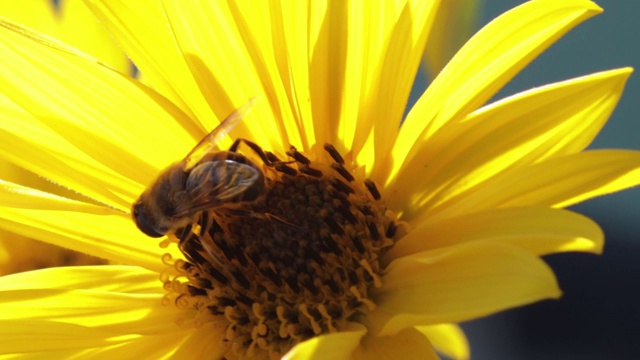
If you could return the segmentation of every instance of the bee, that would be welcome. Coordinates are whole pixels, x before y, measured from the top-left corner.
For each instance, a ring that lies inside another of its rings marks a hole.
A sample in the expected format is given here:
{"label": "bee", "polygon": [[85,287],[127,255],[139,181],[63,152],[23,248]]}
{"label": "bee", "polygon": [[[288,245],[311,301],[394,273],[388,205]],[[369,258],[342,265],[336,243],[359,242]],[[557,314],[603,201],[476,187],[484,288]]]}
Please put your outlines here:
{"label": "bee", "polygon": [[[132,217],[137,226],[142,232],[151,237],[161,237],[171,230],[188,225],[199,211],[238,207],[247,203],[256,202],[266,194],[264,175],[260,166],[256,162],[235,151],[241,141],[249,143],[251,148],[260,149],[254,144],[242,139],[237,139],[228,151],[215,151],[216,146],[243,118],[255,102],[254,98],[231,114],[192,149],[184,159],[170,166],[161,173],[152,185],[146,189],[132,207]],[[268,161],[262,151],[260,156]]]}

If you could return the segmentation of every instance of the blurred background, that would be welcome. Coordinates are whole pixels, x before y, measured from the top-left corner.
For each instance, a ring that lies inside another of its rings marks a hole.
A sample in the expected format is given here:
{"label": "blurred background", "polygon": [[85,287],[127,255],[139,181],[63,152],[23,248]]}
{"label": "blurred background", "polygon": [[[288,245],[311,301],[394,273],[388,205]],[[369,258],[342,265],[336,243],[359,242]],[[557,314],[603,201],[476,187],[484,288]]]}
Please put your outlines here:
{"label": "blurred background", "polygon": [[[543,302],[462,324],[470,339],[472,360],[533,359],[571,360],[576,359],[640,359],[640,312],[637,308],[640,304],[640,187],[617,194],[601,197],[571,208],[590,217],[600,224],[607,237],[603,256],[584,254],[559,254],[544,258],[555,271],[564,295],[560,300]],[[619,105],[603,130],[590,147],[640,149],[640,1],[610,0],[596,0],[605,12],[583,23],[570,32],[533,62],[495,97],[500,98],[537,86],[603,70],[626,66],[634,67],[637,71],[631,76]],[[479,13],[476,30],[500,14],[524,2],[515,0],[485,0],[478,9]],[[427,86],[424,82],[415,84],[418,89]]]}

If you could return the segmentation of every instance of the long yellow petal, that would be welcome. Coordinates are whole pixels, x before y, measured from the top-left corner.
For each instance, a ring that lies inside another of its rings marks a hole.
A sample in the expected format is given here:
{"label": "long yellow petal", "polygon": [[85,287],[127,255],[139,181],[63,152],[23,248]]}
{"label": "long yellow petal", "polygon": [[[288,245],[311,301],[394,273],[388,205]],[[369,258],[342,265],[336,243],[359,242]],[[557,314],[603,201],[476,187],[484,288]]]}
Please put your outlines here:
{"label": "long yellow petal", "polygon": [[[94,289],[35,288],[31,289],[14,289],[3,287],[0,291],[0,317],[3,321],[24,319],[35,320],[46,320],[81,325],[87,325],[107,331],[113,335],[124,336],[131,334],[161,334],[165,332],[178,332],[183,330],[176,322],[185,316],[185,310],[176,308],[173,304],[163,304],[162,284],[159,280],[157,284],[158,290],[153,294],[106,291]],[[93,271],[95,277],[114,274],[114,271],[100,269],[110,267],[110,265],[85,267],[85,271]],[[53,282],[57,280],[51,276],[59,274],[55,272],[47,273],[50,269],[38,270],[38,275]],[[123,283],[130,279],[122,279],[123,287],[135,286]],[[9,286],[13,280],[9,276]],[[113,282],[119,282],[118,278],[114,278]],[[77,288],[83,284],[72,286]]]}
{"label": "long yellow petal", "polygon": [[223,339],[224,327],[218,326],[217,322],[209,322],[196,327],[194,331],[182,332],[178,335],[184,337],[184,341],[179,345],[173,353],[164,353],[171,359],[223,359],[229,345]]}
{"label": "long yellow petal", "polygon": [[215,116],[199,89],[197,84],[186,63],[185,56],[177,43],[171,27],[167,25],[167,17],[161,2],[155,0],[121,1],[84,0],[86,5],[109,31],[144,75],[147,82],[178,106],[189,116],[183,124],[184,127],[198,130],[202,136],[213,128],[224,115]]}
{"label": "long yellow petal", "polygon": [[18,358],[23,359],[121,359],[129,358],[136,359],[146,358],[155,359],[170,359],[180,344],[184,342],[191,332],[156,334],[141,336],[137,335],[119,336],[104,330],[91,327],[43,320],[7,320],[7,326],[0,329],[0,358],[12,360],[13,356],[1,356],[1,354],[19,354]]}
{"label": "long yellow petal", "polygon": [[99,292],[86,290],[52,290],[1,290],[0,308],[4,314],[0,316],[3,321],[23,319],[47,320],[80,325],[90,325],[95,328],[99,328],[109,331],[112,335],[125,336],[129,334],[159,334],[180,330],[176,322],[180,317],[182,311],[173,310],[160,304],[163,295],[157,294],[135,295],[116,293]]}
{"label": "long yellow petal", "polygon": [[132,74],[132,65],[129,59],[123,51],[119,44],[116,43],[111,35],[105,28],[91,13],[84,3],[80,0],[62,0],[60,6],[60,14],[63,18],[61,22],[61,34],[60,39],[78,48],[99,59],[103,62],[112,66],[124,74]]}
{"label": "long yellow petal", "polygon": [[81,350],[91,347],[104,347],[129,341],[135,339],[136,335],[118,336],[102,329],[47,320],[29,320],[25,319],[9,320],[3,319],[3,325],[0,329],[0,354],[10,354],[40,352],[46,352],[63,350]]}
{"label": "long yellow petal", "polygon": [[[278,109],[278,97],[285,97],[282,86],[277,76],[272,77],[267,72],[272,71],[277,74],[273,55],[256,50],[268,45],[271,39],[265,39],[269,34],[270,24],[265,22],[270,17],[262,15],[262,20],[256,24],[260,30],[261,37],[253,38],[248,21],[256,21],[255,17],[268,11],[268,3],[251,3],[253,18],[243,19],[247,10],[243,12],[232,3],[227,4],[192,1],[188,2],[166,0],[164,4],[168,19],[172,27],[175,38],[201,94],[207,101],[210,108],[221,118],[251,98],[260,95],[265,95],[268,101],[258,102],[253,114],[259,113],[259,117],[251,117],[255,121],[245,120],[236,131],[238,137],[247,137],[268,148],[283,153],[285,148],[282,143],[277,125],[282,123],[266,105]],[[271,99],[277,104],[270,104]]]}
{"label": "long yellow petal", "polygon": [[0,153],[3,158],[13,163],[23,167],[69,189],[73,189],[79,193],[91,199],[125,210],[129,208],[129,204],[135,193],[142,191],[142,186],[116,173],[112,170],[99,163],[79,149],[63,137],[44,125],[38,126],[39,120],[21,110],[9,112],[5,101],[0,103],[2,107],[2,127],[0,131],[3,141],[0,145]]}
{"label": "long yellow petal", "polygon": [[340,1],[330,1],[326,2],[311,2],[309,9],[309,31],[310,42],[308,71],[311,75],[309,86],[310,101],[314,123],[314,130],[316,141],[320,143],[331,142],[334,133],[338,130],[336,125],[339,118],[342,103],[343,85],[345,80],[346,50],[347,41],[336,41],[336,39],[348,39],[347,15],[349,9],[348,2]]}
{"label": "long yellow petal", "polygon": [[402,205],[405,219],[409,220],[418,214],[465,191],[506,170],[529,165],[550,158],[579,152],[587,147],[605,123],[618,102],[625,83],[632,70],[628,67],[585,76],[527,91],[486,107],[472,114],[459,123],[445,125],[426,142],[415,149],[417,156],[403,165],[394,181],[385,191],[390,194],[390,207],[395,208]]}
{"label": "long yellow petal", "polygon": [[526,167],[507,171],[431,210],[431,215],[427,215],[432,221],[452,216],[494,208],[502,208],[528,206],[542,206],[565,207],[597,196],[611,193],[640,184],[640,152],[624,150],[594,150],[552,159]]}
{"label": "long yellow petal", "polygon": [[[183,157],[196,142],[184,127],[186,115],[159,94],[136,81],[81,55],[66,52],[55,44],[45,44],[46,39],[37,38],[10,23],[5,22],[0,30],[2,34],[0,46],[0,89],[14,102],[28,111],[33,116],[19,119],[24,121],[3,122],[3,130],[42,147],[41,151],[47,151],[49,138],[35,139],[29,132],[38,130],[54,140],[62,138],[69,144],[58,151],[66,151],[58,156],[71,158],[83,164],[89,175],[108,186],[109,182],[104,173],[90,173],[89,168],[106,167],[119,175],[146,185],[159,169]],[[143,189],[139,186],[113,190],[119,195],[127,193],[129,202]],[[83,183],[87,180],[75,178],[75,183],[62,184],[71,188]],[[9,153],[16,152],[16,157],[30,149],[4,149]],[[124,180],[115,178],[113,184],[122,184]],[[19,165],[28,166],[30,156]],[[37,169],[29,169],[37,173]]]}
{"label": "long yellow petal", "polygon": [[3,17],[24,25],[39,32],[58,38],[57,34],[61,31],[56,21],[56,13],[54,3],[46,0],[26,0],[18,2],[8,1],[0,2],[0,10]]}
{"label": "long yellow petal", "polygon": [[58,5],[54,5],[53,1],[41,0],[22,0],[18,2],[12,1],[0,1],[0,13],[4,17],[30,28],[63,41],[89,54],[98,58],[103,62],[115,68],[126,75],[131,71],[131,64],[121,48],[115,43],[110,35],[102,25],[93,16],[81,0],[70,0],[58,1]]}
{"label": "long yellow petal", "polygon": [[359,152],[358,148],[364,144],[373,125],[373,118],[368,115],[369,109],[376,106],[371,96],[375,94],[378,77],[384,58],[385,48],[389,46],[388,39],[393,26],[397,20],[396,11],[392,2],[382,1],[375,1],[361,2],[349,1],[347,12],[349,16],[347,23],[345,52],[346,56],[344,67],[344,86],[342,90],[342,105],[339,120],[329,132],[334,136],[331,141],[336,147],[345,146],[341,150],[351,149]]}
{"label": "long yellow petal", "polygon": [[[292,2],[229,2],[230,8],[250,59],[256,71],[256,78],[253,82],[249,77],[249,72],[244,71],[241,78],[231,79],[229,74],[217,74],[220,84],[236,83],[241,84],[248,82],[262,85],[260,92],[265,94],[269,102],[273,116],[262,114],[260,122],[249,127],[257,140],[262,136],[260,128],[271,132],[266,134],[269,138],[266,144],[276,151],[284,151],[288,143],[308,151],[315,140],[311,111],[309,104],[301,99],[307,99],[309,95],[309,78],[307,40],[307,2]],[[289,41],[300,41],[303,37],[305,42],[300,51],[289,51],[290,47]],[[234,43],[232,39],[227,36],[219,41]],[[296,81],[300,81],[306,85],[297,85]],[[218,71],[217,67],[210,71]],[[270,127],[269,122],[276,126]],[[225,89],[229,95],[229,89]]]}
{"label": "long yellow petal", "polygon": [[520,208],[494,209],[445,219],[440,221],[420,223],[385,254],[385,259],[393,259],[425,251],[468,242],[492,242],[516,245],[538,256],[559,252],[576,251],[601,253],[604,243],[604,234],[596,223],[583,215],[566,210],[541,207],[524,207]]}
{"label": "long yellow petal", "polygon": [[[0,286],[4,289],[22,290],[37,289],[90,289],[95,291],[118,292],[137,294],[162,294],[166,292],[162,287],[157,273],[140,267],[120,265],[110,265],[106,266],[88,266],[56,267],[45,269],[23,272],[0,277]],[[117,279],[117,281],[106,282],[104,279]]]}
{"label": "long yellow petal", "polygon": [[381,310],[392,315],[380,332],[380,336],[393,334],[410,326],[436,324],[446,322],[457,322],[488,315],[498,311],[550,298],[557,298],[561,294],[552,271],[542,260],[526,251],[514,246],[491,243],[469,243],[426,252],[394,260],[387,268],[382,280],[382,287],[374,290],[373,298]]}
{"label": "long yellow petal", "polygon": [[[426,40],[440,5],[440,0],[427,1],[416,0],[414,1],[407,1],[398,18],[398,22],[390,36],[385,58],[381,64],[379,79],[376,88],[376,93],[372,94],[370,107],[371,113],[366,114],[374,119],[374,143],[376,167],[386,167],[389,153],[394,144],[411,89],[419,66]],[[361,136],[362,142],[354,144],[353,150],[357,152],[364,143],[365,138]]]}
{"label": "long yellow petal", "polygon": [[468,360],[470,356],[469,344],[463,331],[458,325],[452,324],[436,324],[438,325],[417,326],[416,329],[426,335],[437,350],[437,351],[450,358],[457,360]]}
{"label": "long yellow petal", "polygon": [[385,174],[379,174],[375,179],[383,184],[388,172],[393,174],[401,164],[402,159],[410,159],[415,155],[412,151],[415,143],[425,141],[445,123],[457,121],[483,104],[534,58],[574,26],[602,11],[597,5],[589,1],[579,0],[566,1],[534,1],[528,2],[500,16],[472,37],[454,57],[429,87],[408,115],[401,129],[391,155],[393,160],[393,169],[387,168]]}
{"label": "long yellow petal", "polygon": [[[271,14],[282,14],[282,29],[278,28],[280,22],[274,21],[275,29],[281,31],[283,35],[276,33],[273,45],[276,54],[286,54],[286,59],[279,59],[278,62],[285,89],[288,93],[289,102],[292,110],[292,116],[300,133],[301,142],[299,146],[307,151],[316,141],[314,124],[310,100],[310,84],[312,75],[309,71],[309,59],[314,39],[310,35],[309,27],[310,17],[310,6],[321,2],[310,3],[305,1],[292,1],[290,2],[272,2]],[[289,119],[285,116],[283,120],[289,131],[292,125],[288,123]],[[304,49],[299,51],[290,51],[286,49]],[[291,78],[287,83],[285,76]]]}
{"label": "long yellow petal", "polygon": [[[75,356],[83,358],[97,355],[116,358],[148,356],[159,358],[171,354],[193,333],[193,329],[180,327],[177,322],[184,317],[184,310],[161,303],[165,292],[156,273],[136,267],[106,265],[81,267],[54,268],[9,275],[0,278],[0,316],[4,323],[20,323],[20,325],[3,327],[0,343],[0,353],[30,353],[37,359],[40,352],[52,356],[75,353],[69,349],[76,349]],[[104,278],[113,279],[108,283],[104,282]]]}
{"label": "long yellow petal", "polygon": [[423,64],[428,72],[431,79],[435,78],[453,56],[468,39],[472,34],[478,21],[481,11],[483,1],[473,0],[448,0],[441,3],[440,7],[433,26],[428,38],[423,57]]}
{"label": "long yellow petal", "polygon": [[0,198],[2,205],[0,209],[0,222],[5,229],[10,229],[15,233],[116,262],[141,266],[153,271],[160,272],[168,268],[160,260],[165,253],[172,252],[168,249],[162,249],[157,245],[157,241],[144,236],[135,226],[128,215],[111,209],[67,199],[10,183],[0,183]]}
{"label": "long yellow petal", "polygon": [[[176,356],[176,349],[189,339],[193,331],[185,332],[161,334],[157,335],[147,335],[132,339],[121,344],[114,345],[101,348],[90,348],[80,352],[76,355],[76,359],[152,359],[156,360],[181,358]],[[56,357],[54,354],[44,353],[48,355],[46,358],[66,358],[64,357]],[[202,346],[207,344],[198,344]],[[194,349],[194,354],[197,354]]]}

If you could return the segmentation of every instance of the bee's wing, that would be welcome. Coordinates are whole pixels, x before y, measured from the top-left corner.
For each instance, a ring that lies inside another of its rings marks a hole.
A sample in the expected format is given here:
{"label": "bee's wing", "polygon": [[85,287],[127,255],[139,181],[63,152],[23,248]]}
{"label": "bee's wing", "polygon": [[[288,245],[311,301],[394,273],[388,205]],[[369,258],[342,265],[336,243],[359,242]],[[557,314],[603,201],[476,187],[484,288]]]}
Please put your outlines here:
{"label": "bee's wing", "polygon": [[190,200],[178,205],[176,211],[176,216],[189,216],[199,211],[218,207],[222,205],[226,202],[243,193],[259,180],[260,174],[258,170],[249,165],[230,160],[209,161],[195,167],[190,173],[187,179],[185,188],[188,193],[187,198]]}
{"label": "bee's wing", "polygon": [[188,170],[194,166],[207,154],[214,150],[218,142],[220,142],[246,115],[252,108],[258,97],[254,97],[233,112],[197,144],[187,155],[184,160],[185,165],[184,170]]}

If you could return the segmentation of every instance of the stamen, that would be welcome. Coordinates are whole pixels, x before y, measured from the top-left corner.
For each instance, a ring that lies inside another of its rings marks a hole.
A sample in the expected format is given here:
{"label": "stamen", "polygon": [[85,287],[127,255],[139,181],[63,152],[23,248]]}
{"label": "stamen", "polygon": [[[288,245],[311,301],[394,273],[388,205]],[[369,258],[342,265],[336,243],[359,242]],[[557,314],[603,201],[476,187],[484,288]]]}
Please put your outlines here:
{"label": "stamen", "polygon": [[325,143],[324,148],[328,153],[334,160],[336,163],[340,164],[344,164],[344,160],[340,154],[335,148],[332,144],[326,144]]}
{"label": "stamen", "polygon": [[319,170],[309,167],[305,165],[305,166],[300,167],[300,169],[298,170],[304,174],[319,178],[322,177],[323,173]]}
{"label": "stamen", "polygon": [[312,162],[309,159],[297,151],[297,150],[294,146],[290,146],[290,150],[288,152],[287,150],[287,155],[291,157],[296,161],[304,165],[308,165]]}
{"label": "stamen", "polygon": [[338,163],[335,163],[331,165],[332,169],[333,169],[349,182],[351,182],[355,180],[354,176],[349,173],[347,169],[345,169],[343,165]]}
{"label": "stamen", "polygon": [[381,196],[374,182],[368,179],[364,181],[365,185],[375,200],[380,200],[381,198]]}

